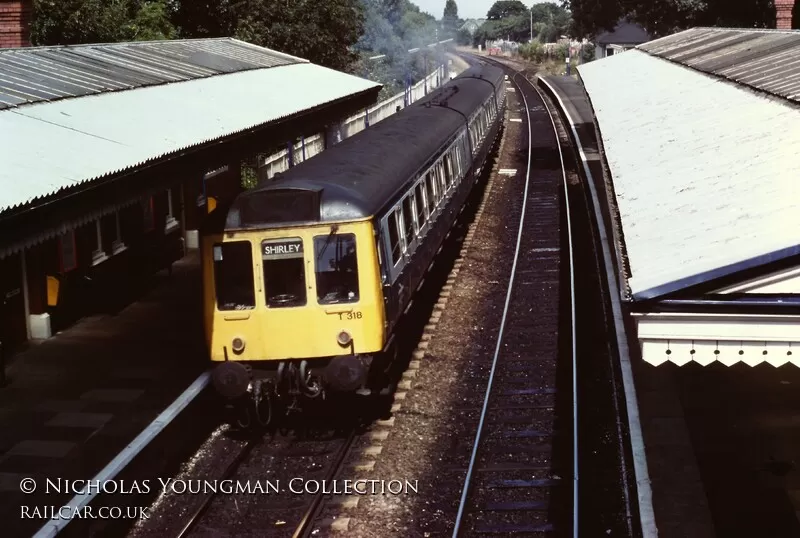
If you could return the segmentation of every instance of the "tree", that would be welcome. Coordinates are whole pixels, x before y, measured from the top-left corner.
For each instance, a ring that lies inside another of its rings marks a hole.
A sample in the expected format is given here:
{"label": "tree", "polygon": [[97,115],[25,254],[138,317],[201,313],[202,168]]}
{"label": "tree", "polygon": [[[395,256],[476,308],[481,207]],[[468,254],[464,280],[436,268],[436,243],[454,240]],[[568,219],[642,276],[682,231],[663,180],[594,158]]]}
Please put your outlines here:
{"label": "tree", "polygon": [[655,37],[666,35],[692,27],[701,26],[715,26],[749,28],[755,27],[764,28],[774,27],[775,21],[774,0],[753,0],[734,2],[727,0],[566,0],[574,21],[572,33],[576,36],[590,37],[605,30],[612,30],[620,19],[627,18],[641,25]]}
{"label": "tree", "polygon": [[463,28],[457,31],[456,38],[455,38],[458,45],[463,45],[461,46],[470,45],[473,43],[473,36],[467,28]]}
{"label": "tree", "polygon": [[50,45],[161,39],[169,39],[175,37],[177,33],[170,20],[171,10],[166,0],[34,0],[34,16],[31,29],[31,39],[34,45]]}
{"label": "tree", "polygon": [[385,54],[393,58],[405,55],[408,48],[404,43],[402,38],[391,23],[388,17],[388,11],[384,3],[380,0],[363,0],[365,15],[364,29],[360,38],[355,46],[356,50],[366,52],[367,56]]}
{"label": "tree", "polygon": [[533,22],[533,34],[541,43],[551,43],[556,41],[563,35],[569,33],[571,21],[570,14],[562,7],[552,2],[547,2],[533,5],[531,9],[531,14]]}
{"label": "tree", "polygon": [[604,30],[612,31],[615,26],[622,15],[622,7],[619,0],[567,0],[571,14],[572,12],[573,25],[570,33],[576,37],[592,37]]}
{"label": "tree", "polygon": [[333,69],[346,70],[359,57],[353,48],[361,36],[365,19],[363,6],[359,0],[327,0],[323,2],[312,0],[294,0],[290,2],[276,2],[269,0],[244,0],[231,7],[235,24],[234,37],[255,44],[287,52]]}
{"label": "tree", "polygon": [[202,38],[228,36],[232,34],[237,22],[234,19],[230,0],[186,0],[179,1],[172,18],[173,22],[178,28],[179,32],[182,37]]}
{"label": "tree", "polygon": [[201,38],[233,36],[257,44],[304,57],[315,63],[344,71],[358,56],[352,49],[363,33],[364,15],[361,0],[294,0],[290,2],[267,0],[35,0],[31,40],[38,45],[64,44],[181,38]]}
{"label": "tree", "polygon": [[510,17],[525,15],[527,18],[529,10],[520,0],[499,0],[493,4],[487,13],[487,19],[492,20],[499,20]]}
{"label": "tree", "polygon": [[458,8],[455,0],[447,0],[444,9],[442,20],[443,28],[449,38],[450,37],[454,36],[458,30],[459,25]]}

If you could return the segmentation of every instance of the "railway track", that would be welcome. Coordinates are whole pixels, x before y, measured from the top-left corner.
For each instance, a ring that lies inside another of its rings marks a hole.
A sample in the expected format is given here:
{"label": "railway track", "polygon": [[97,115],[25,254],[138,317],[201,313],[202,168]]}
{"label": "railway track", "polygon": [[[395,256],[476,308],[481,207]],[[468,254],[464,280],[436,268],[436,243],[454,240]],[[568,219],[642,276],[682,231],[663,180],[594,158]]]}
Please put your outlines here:
{"label": "railway track", "polygon": [[[342,426],[336,433],[290,436],[258,437],[245,441],[228,438],[224,441],[209,439],[208,448],[200,447],[198,454],[208,453],[208,466],[214,470],[193,469],[187,473],[187,479],[198,477],[210,482],[228,480],[241,483],[267,479],[285,484],[296,477],[319,482],[362,477],[363,473],[357,468],[368,461],[362,458],[360,449],[385,439],[393,420],[382,421],[377,419],[387,417],[380,408],[364,409],[362,403],[339,415],[313,419],[315,426],[341,422],[341,416],[361,417],[350,430]],[[185,495],[175,497],[175,505],[159,511],[170,514],[151,526],[140,528],[132,537],[156,535],[186,537],[243,535],[301,537],[325,535],[327,530],[346,530],[346,517],[340,518],[344,524],[340,529],[330,520],[332,515],[342,515],[340,511],[359,496],[331,496],[322,491],[301,495],[283,489],[274,495],[231,495],[223,492],[196,496],[187,507]],[[420,300],[415,301],[409,317],[413,319],[403,330],[404,337],[398,352],[401,358],[393,375],[395,386],[423,334],[423,326],[433,310],[435,299],[445,280],[462,243],[466,225],[470,222],[481,199],[484,186],[483,181],[468,200],[462,213],[443,247],[440,260],[435,263],[420,292]]]}
{"label": "railway track", "polygon": [[[338,479],[344,473],[353,448],[361,436],[362,429],[356,426],[339,430],[323,431],[308,435],[266,437],[262,435],[252,436],[233,451],[226,445],[223,450],[225,459],[224,469],[217,473],[206,474],[202,479],[206,484],[228,484],[247,485],[256,491],[231,493],[230,489],[204,487],[198,495],[179,495],[176,505],[164,510],[153,527],[142,528],[133,535],[155,535],[185,537],[256,534],[297,538],[310,536],[322,526],[331,526],[321,516],[326,502],[330,501],[330,494],[324,487],[312,488],[299,492],[307,483],[323,485]],[[295,485],[291,485],[292,479],[302,479]]]}
{"label": "railway track", "polygon": [[578,535],[577,385],[575,375],[575,307],[571,233],[566,186],[566,173],[555,123],[545,102],[532,85],[519,72],[513,71],[510,77],[524,102],[528,128],[528,154],[523,201],[512,266],[486,390],[453,531],[453,537],[477,534],[537,534]]}

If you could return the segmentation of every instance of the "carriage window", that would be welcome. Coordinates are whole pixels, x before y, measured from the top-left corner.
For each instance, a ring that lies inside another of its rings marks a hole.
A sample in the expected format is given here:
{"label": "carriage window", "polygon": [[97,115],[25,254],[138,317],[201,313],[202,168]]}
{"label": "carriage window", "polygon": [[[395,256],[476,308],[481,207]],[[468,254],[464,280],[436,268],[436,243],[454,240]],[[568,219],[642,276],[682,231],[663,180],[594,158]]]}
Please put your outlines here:
{"label": "carriage window", "polygon": [[359,292],[356,247],[356,239],[354,234],[330,234],[326,236],[318,236],[314,238],[317,296],[319,304],[330,304],[351,303],[359,301]]}
{"label": "carriage window", "polygon": [[446,193],[448,189],[444,176],[442,164],[440,161],[435,167],[437,180],[438,181],[439,189],[442,194]]}
{"label": "carriage window", "polygon": [[251,243],[247,241],[219,243],[213,246],[214,278],[217,306],[220,311],[243,310],[253,309],[255,305],[255,295],[253,279],[253,260]]}
{"label": "carriage window", "polygon": [[389,238],[391,250],[392,263],[396,265],[399,260],[401,255],[401,247],[398,226],[397,211],[393,211],[389,216],[387,220],[389,231]]}
{"label": "carriage window", "polygon": [[444,156],[444,161],[443,166],[446,180],[446,184],[451,185],[453,184],[453,178],[450,164],[451,158],[449,154]]}
{"label": "carriage window", "polygon": [[268,307],[273,308],[302,306],[306,304],[305,265],[302,239],[297,237],[263,241],[261,245],[262,253],[265,294]]}
{"label": "carriage window", "polygon": [[436,202],[436,198],[434,190],[434,184],[430,172],[426,176],[425,182],[427,194],[427,201],[429,214],[432,215],[434,211]]}
{"label": "carriage window", "polygon": [[403,212],[403,216],[406,240],[407,246],[413,240],[414,234],[414,225],[413,216],[414,212],[412,206],[413,201],[410,195],[404,198],[402,206]]}
{"label": "carriage window", "polygon": [[426,219],[425,214],[425,207],[423,195],[423,183],[421,182],[416,185],[416,198],[417,218],[420,228],[424,224]]}

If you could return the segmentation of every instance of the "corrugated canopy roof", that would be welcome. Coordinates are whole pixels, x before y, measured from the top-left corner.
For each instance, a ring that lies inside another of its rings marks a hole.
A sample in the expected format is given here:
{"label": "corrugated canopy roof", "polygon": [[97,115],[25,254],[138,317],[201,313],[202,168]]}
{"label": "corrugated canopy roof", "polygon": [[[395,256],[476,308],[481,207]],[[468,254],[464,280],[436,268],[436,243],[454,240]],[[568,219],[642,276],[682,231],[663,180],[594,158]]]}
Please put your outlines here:
{"label": "corrugated canopy roof", "polygon": [[650,54],[691,67],[700,71],[726,79],[800,104],[800,30],[766,30],[707,28],[694,28],[641,45],[637,48]]}
{"label": "corrugated canopy roof", "polygon": [[630,271],[628,284],[634,299],[652,298],[800,252],[799,170],[800,142],[800,108],[646,54],[636,49],[578,67],[597,119],[614,187]]}
{"label": "corrugated canopy roof", "polygon": [[197,79],[211,76],[248,70],[308,62],[306,60],[229,38],[80,45],[11,49],[0,49],[0,109],[39,102]]}
{"label": "corrugated canopy roof", "polygon": [[[54,194],[63,189],[129,169],[183,150],[266,124],[322,105],[380,87],[373,82],[319,66],[266,49],[231,40],[207,40],[169,44],[162,42],[131,45],[133,49],[147,52],[163,47],[176,53],[172,71],[165,67],[159,71],[162,83],[167,81],[167,75],[183,82],[167,84],[153,82],[157,77],[135,83],[146,86],[131,91],[107,92],[75,98],[29,104],[0,110],[0,212]],[[190,62],[181,60],[190,45],[198,51],[207,46],[216,51],[226,47],[241,54],[238,58],[199,54],[206,65],[201,68],[196,60],[196,74],[178,74],[178,70],[187,70]],[[196,79],[200,70],[207,74],[215,69],[239,72]],[[124,45],[103,46],[106,53],[130,50]],[[255,68],[258,62],[279,66],[274,68]],[[0,64],[0,78],[7,77],[6,67]],[[164,66],[170,65],[169,55],[165,52]]]}

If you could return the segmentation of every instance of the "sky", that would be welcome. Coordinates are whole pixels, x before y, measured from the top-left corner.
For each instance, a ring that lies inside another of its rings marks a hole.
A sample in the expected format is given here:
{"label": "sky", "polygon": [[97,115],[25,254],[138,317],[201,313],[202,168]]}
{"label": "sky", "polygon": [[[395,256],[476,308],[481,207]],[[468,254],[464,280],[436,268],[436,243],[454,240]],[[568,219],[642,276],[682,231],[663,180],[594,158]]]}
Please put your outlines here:
{"label": "sky", "polygon": [[[458,7],[458,14],[461,19],[480,18],[485,18],[488,11],[496,0],[455,0]],[[442,17],[446,0],[411,0],[411,2],[419,6],[421,10],[429,13],[438,19]],[[540,3],[548,0],[521,0],[525,5],[529,6],[535,3]],[[549,0],[559,4],[559,0]]]}

